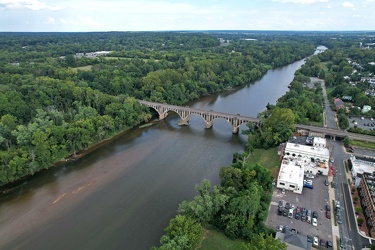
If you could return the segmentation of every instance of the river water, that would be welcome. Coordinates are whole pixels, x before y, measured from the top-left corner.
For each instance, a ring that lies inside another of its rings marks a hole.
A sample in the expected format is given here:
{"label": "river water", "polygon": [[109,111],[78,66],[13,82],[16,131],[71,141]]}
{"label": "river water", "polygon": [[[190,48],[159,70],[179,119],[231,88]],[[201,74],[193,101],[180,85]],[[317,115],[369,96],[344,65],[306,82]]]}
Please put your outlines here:
{"label": "river water", "polygon": [[[215,120],[211,129],[205,129],[203,118],[192,116],[188,126],[178,127],[178,117],[171,115],[166,119],[152,126],[130,131],[119,138],[77,161],[38,174],[12,191],[0,197],[0,249],[129,249],[149,249],[152,245],[157,245],[165,227],[174,216],[180,202],[191,198],[197,194],[193,188],[206,178],[213,184],[219,184],[219,167],[231,164],[233,153],[243,151],[246,140],[245,136],[238,134],[232,134],[231,125],[223,120]],[[295,71],[303,64],[304,59],[284,67],[269,71],[261,80],[237,89],[205,97],[187,104],[192,107],[254,117],[265,109],[267,103],[275,104],[276,100],[288,90],[287,86],[292,81]]]}

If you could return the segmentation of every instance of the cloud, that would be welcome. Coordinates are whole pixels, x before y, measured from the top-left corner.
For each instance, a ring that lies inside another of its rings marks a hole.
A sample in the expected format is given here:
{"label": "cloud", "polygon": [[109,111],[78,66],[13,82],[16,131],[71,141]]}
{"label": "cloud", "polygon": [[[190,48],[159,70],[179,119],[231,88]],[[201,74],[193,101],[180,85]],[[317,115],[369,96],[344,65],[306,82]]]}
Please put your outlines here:
{"label": "cloud", "polygon": [[352,8],[355,6],[351,3],[349,2],[346,2],[342,3],[342,6],[346,8]]}
{"label": "cloud", "polygon": [[299,4],[308,4],[325,3],[330,1],[328,0],[271,0],[274,2],[288,3]]}
{"label": "cloud", "polygon": [[0,9],[27,9],[36,11],[39,10],[60,10],[64,8],[65,7],[48,5],[45,3],[41,2],[37,0],[0,0]]}

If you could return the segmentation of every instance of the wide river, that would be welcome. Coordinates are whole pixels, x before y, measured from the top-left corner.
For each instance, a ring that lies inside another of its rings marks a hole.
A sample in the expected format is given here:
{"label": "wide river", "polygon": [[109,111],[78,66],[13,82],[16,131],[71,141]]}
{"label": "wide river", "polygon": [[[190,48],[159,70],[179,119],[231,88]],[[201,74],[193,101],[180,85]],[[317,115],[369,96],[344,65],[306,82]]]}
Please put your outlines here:
{"label": "wide river", "polygon": [[[232,134],[231,125],[223,120],[215,120],[212,129],[205,129],[203,118],[194,115],[190,120],[190,125],[181,127],[177,125],[178,117],[172,115],[166,119],[146,128],[133,130],[75,162],[69,163],[38,174],[17,188],[0,196],[0,249],[36,249],[40,250],[77,249],[147,249],[158,244],[164,229],[175,215],[179,203],[196,195],[194,187],[204,179],[210,179],[212,184],[219,184],[219,167],[231,164],[233,153],[243,151],[247,138],[240,134]],[[286,92],[295,72],[305,61],[304,60],[270,71],[260,80],[237,89],[220,93],[202,98],[189,104],[191,107],[256,117],[258,113],[263,111],[268,103],[275,104],[277,99]]]}

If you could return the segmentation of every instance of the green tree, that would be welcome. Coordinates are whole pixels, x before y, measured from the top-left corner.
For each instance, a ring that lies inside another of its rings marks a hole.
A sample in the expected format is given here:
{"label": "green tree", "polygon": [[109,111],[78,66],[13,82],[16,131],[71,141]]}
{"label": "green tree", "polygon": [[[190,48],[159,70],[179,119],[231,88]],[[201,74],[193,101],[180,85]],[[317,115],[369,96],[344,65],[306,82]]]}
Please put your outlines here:
{"label": "green tree", "polygon": [[152,249],[169,250],[189,250],[193,249],[198,246],[199,242],[200,242],[203,235],[203,229],[201,225],[193,219],[189,217],[181,215],[177,215],[176,217],[171,220],[168,226],[165,230],[165,235],[162,236],[160,240],[162,246]]}
{"label": "green tree", "polygon": [[247,244],[244,244],[244,249],[247,250],[286,250],[288,246],[279,239],[275,239],[271,234],[265,236],[263,232],[259,234],[254,234],[251,240],[251,243]]}
{"label": "green tree", "polygon": [[210,193],[211,184],[208,180],[204,180],[201,186],[196,186],[196,190],[201,194],[196,196],[192,201],[183,201],[181,204],[180,202],[178,211],[181,215],[185,215],[195,219],[200,222],[204,224],[212,223],[214,218],[221,209],[225,207],[226,201],[230,198],[226,195],[221,193],[218,187],[216,185]]}

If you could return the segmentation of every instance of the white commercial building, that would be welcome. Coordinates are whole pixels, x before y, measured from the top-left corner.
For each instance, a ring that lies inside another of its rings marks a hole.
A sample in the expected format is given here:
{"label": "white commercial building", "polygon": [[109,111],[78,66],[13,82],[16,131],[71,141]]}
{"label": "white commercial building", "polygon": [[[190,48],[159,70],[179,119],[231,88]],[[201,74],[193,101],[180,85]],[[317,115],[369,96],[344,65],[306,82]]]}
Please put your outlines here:
{"label": "white commercial building", "polygon": [[285,190],[288,190],[301,194],[303,189],[304,171],[304,167],[300,165],[299,166],[298,161],[294,161],[291,159],[283,158],[278,177],[277,183],[277,187],[280,188],[285,188]]}
{"label": "white commercial building", "polygon": [[[328,160],[329,162],[329,151],[326,147],[316,146],[311,146],[292,143],[288,142],[286,145],[284,152],[284,157],[296,157],[300,158],[303,163],[305,164],[304,168],[304,172],[316,175],[317,174],[328,175],[329,169]],[[323,145],[324,143],[320,141],[317,141],[318,145]],[[315,143],[315,137],[314,140]]]}

